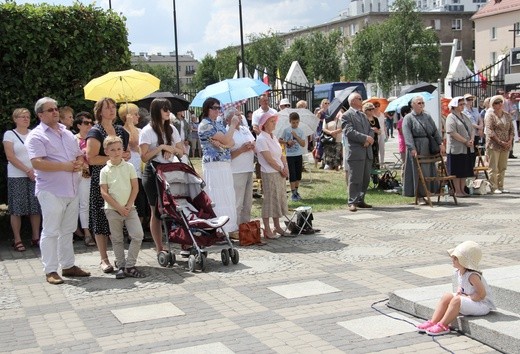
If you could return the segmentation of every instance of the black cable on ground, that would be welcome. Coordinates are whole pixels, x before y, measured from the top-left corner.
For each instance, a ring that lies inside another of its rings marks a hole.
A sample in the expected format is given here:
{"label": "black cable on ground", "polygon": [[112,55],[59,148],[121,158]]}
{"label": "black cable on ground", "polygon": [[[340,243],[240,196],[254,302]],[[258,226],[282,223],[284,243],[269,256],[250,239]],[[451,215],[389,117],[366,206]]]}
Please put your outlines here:
{"label": "black cable on ground", "polygon": [[[386,298],[385,299],[377,301],[371,304],[371,308],[377,312],[392,319],[402,321],[407,323],[415,327],[416,327],[415,323],[412,322],[405,319],[395,317],[387,314],[380,310],[375,307],[375,305],[385,302],[386,302],[390,299]],[[431,336],[432,340],[441,348],[447,352],[451,354],[456,354],[450,350],[442,345],[442,344],[438,342],[436,336]]]}

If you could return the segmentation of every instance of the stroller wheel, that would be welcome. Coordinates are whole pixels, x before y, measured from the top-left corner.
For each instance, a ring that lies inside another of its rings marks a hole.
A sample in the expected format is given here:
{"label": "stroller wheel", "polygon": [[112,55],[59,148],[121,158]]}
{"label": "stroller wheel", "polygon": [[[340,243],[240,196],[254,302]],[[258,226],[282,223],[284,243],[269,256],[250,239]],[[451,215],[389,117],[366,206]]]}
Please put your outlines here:
{"label": "stroller wheel", "polygon": [[171,256],[170,253],[170,252],[162,250],[157,256],[158,263],[163,267],[167,267],[170,261]]}
{"label": "stroller wheel", "polygon": [[231,260],[234,265],[235,263],[235,265],[239,263],[239,253],[237,249],[234,249],[230,248],[228,252],[230,253]]}
{"label": "stroller wheel", "polygon": [[222,263],[224,266],[228,266],[230,261],[230,257],[229,252],[227,249],[222,249],[221,252],[221,257]]}
{"label": "stroller wheel", "polygon": [[176,257],[174,253],[172,252],[170,253],[169,262],[169,266],[172,267],[174,266],[172,265],[174,265],[176,261]]}
{"label": "stroller wheel", "polygon": [[205,271],[206,267],[207,261],[205,253],[202,253],[201,252],[199,261],[200,265],[201,271]]}
{"label": "stroller wheel", "polygon": [[190,255],[188,258],[188,268],[190,272],[194,272],[195,271],[195,267],[196,263],[195,257],[194,255]]}

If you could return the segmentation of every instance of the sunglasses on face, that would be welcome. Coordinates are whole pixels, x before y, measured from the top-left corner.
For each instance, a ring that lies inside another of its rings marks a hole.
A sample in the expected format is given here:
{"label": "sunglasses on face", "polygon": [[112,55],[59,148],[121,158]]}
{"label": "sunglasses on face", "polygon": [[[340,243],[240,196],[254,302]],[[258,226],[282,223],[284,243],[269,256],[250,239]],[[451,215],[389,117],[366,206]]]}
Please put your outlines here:
{"label": "sunglasses on face", "polygon": [[93,125],[93,122],[91,121],[82,121],[82,124],[85,125]]}
{"label": "sunglasses on face", "polygon": [[374,110],[374,108],[368,108],[364,111],[370,111]]}
{"label": "sunglasses on face", "polygon": [[496,101],[492,104],[501,104],[504,102],[502,101]]}
{"label": "sunglasses on face", "polygon": [[221,108],[221,106],[213,106],[211,107],[210,108],[210,109],[215,110],[220,110]]}
{"label": "sunglasses on face", "polygon": [[424,105],[426,103],[424,102],[415,102],[420,105]]}
{"label": "sunglasses on face", "polygon": [[51,113],[55,112],[57,112],[60,110],[56,107],[54,108],[50,108],[43,111],[46,112]]}
{"label": "sunglasses on face", "polygon": [[162,110],[164,112],[170,112],[170,109],[167,107],[163,107]]}

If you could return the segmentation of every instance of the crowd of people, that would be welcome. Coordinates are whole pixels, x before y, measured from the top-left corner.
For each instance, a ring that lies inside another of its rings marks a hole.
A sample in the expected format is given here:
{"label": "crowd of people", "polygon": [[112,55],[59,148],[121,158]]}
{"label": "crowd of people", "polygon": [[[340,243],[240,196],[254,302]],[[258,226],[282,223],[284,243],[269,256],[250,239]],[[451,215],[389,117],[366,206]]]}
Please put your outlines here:
{"label": "crowd of people", "polygon": [[[447,156],[448,173],[456,176],[454,193],[458,197],[466,197],[466,178],[472,177],[476,151],[485,151],[490,171],[490,181],[494,193],[504,193],[504,175],[516,134],[516,106],[502,92],[484,101],[481,111],[473,105],[475,97],[470,94],[452,99],[449,103],[450,113],[439,129],[425,109],[422,95],[415,96],[408,106],[400,107],[396,123],[393,114],[381,113],[379,102],[364,101],[356,91],[348,97],[348,107],[333,117],[328,116],[329,101],[324,99],[314,113],[319,121],[314,134],[306,135],[300,125],[300,117],[296,111],[289,113],[286,127],[278,135],[274,133],[281,113],[269,105],[269,96],[259,96],[259,109],[242,114],[238,106],[226,108],[215,98],[206,98],[199,118],[191,111],[172,113],[171,101],[163,98],[153,99],[150,108],[149,123],[141,124],[139,107],[132,103],[117,104],[112,98],[103,98],[95,103],[92,114],[85,111],[75,114],[70,106],[58,109],[58,103],[48,96],[38,100],[34,108],[40,124],[30,131],[30,111],[24,108],[15,109],[13,113],[15,128],[4,133],[4,145],[8,161],[8,198],[15,251],[26,251],[20,235],[22,216],[28,215],[32,228],[31,246],[40,247],[46,280],[54,285],[64,282],[57,272],[61,266],[63,276],[87,276],[91,274],[74,265],[73,235],[83,239],[87,246],[98,247],[102,272],[116,274],[116,278],[144,276],[135,266],[143,237],[143,225],[148,224],[157,254],[164,250],[163,235],[157,209],[156,165],[179,160],[185,155],[202,156],[202,171],[207,193],[213,202],[216,215],[230,217],[223,229],[234,238],[238,238],[239,225],[251,221],[254,173],[260,174],[263,197],[261,215],[265,239],[272,239],[287,235],[280,221],[288,212],[286,184],[289,179],[292,201],[302,200],[299,189],[303,168],[303,154],[310,150],[323,169],[334,171],[344,169],[348,187],[348,209],[353,212],[372,207],[365,199],[372,171],[384,164],[384,145],[396,127],[399,149],[404,165],[402,179],[404,196],[425,195],[418,185],[417,167],[413,160],[416,155],[429,155],[432,139]],[[434,176],[437,168],[433,164],[423,167],[423,175]],[[124,255],[123,224],[130,241],[128,253]],[[108,256],[109,237],[116,257],[113,265]],[[291,103],[286,99],[280,101],[279,110],[290,108]],[[307,103],[301,100],[295,107],[306,109]],[[123,125],[115,123],[118,116]]]}

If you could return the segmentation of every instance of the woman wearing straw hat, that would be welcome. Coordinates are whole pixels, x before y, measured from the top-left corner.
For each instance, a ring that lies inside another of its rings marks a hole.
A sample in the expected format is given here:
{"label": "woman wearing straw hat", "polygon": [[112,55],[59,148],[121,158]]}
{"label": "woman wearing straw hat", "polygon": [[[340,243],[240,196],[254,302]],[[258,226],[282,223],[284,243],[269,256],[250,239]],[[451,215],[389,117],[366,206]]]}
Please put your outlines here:
{"label": "woman wearing straw hat", "polygon": [[451,111],[446,120],[447,146],[446,150],[447,154],[447,168],[450,175],[455,175],[454,183],[455,193],[456,197],[464,197],[468,196],[464,190],[466,178],[474,176],[474,140],[475,130],[469,118],[462,113],[465,103],[463,97],[459,96],[452,99],[449,103]]}
{"label": "woman wearing straw hat", "polygon": [[433,336],[446,334],[450,332],[449,324],[455,320],[459,314],[465,315],[482,316],[487,314],[496,308],[493,302],[492,295],[486,281],[483,277],[479,265],[482,255],[480,247],[478,244],[472,241],[465,241],[453,249],[448,250],[453,266],[456,270],[455,275],[457,276],[458,288],[456,293],[447,293],[443,295],[431,319],[417,326],[417,330]]}

